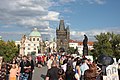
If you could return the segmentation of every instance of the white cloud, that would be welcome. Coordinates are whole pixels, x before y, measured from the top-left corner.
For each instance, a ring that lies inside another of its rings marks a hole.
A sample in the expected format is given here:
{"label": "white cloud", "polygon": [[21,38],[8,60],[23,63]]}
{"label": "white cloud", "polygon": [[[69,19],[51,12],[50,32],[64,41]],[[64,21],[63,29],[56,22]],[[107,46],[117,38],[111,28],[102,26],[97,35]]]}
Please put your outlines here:
{"label": "white cloud", "polygon": [[[29,34],[29,32],[33,27],[37,27],[39,29],[43,29],[39,32],[41,32],[41,34],[48,34],[47,36],[52,34],[52,36],[54,32],[55,34],[55,31],[51,29],[50,31],[50,21],[58,21],[59,19],[58,20],[60,13],[56,11],[52,11],[48,9],[53,6],[51,0],[0,0],[0,25],[1,23],[0,28],[1,26],[0,31],[0,32],[7,29],[4,28],[6,28],[10,29],[11,32],[7,32],[5,31],[1,33],[0,34],[2,37],[3,35],[3,39],[7,40],[12,39],[17,40],[15,39],[20,40],[22,34],[25,34],[24,30],[28,32],[26,33]],[[21,32],[17,32],[13,31],[16,29],[21,29],[16,31],[20,31]],[[45,37],[44,35],[43,37]]]}
{"label": "white cloud", "polygon": [[83,36],[85,34],[87,33],[80,31],[82,32],[78,31],[72,31],[69,33],[73,36]]}
{"label": "white cloud", "polygon": [[88,37],[90,42],[91,41],[95,41],[95,40],[94,36],[97,35],[99,35],[101,33],[112,32],[116,34],[120,34],[120,28],[116,27],[108,27],[110,28],[102,29],[96,29],[85,31],[72,31],[70,32],[71,36],[71,39],[79,40],[82,41],[84,36],[82,35],[86,34]]}
{"label": "white cloud", "polygon": [[70,26],[71,24],[68,22],[65,23],[66,26]]}
{"label": "white cloud", "polygon": [[60,0],[60,3],[64,3],[75,2],[77,0]]}
{"label": "white cloud", "polygon": [[70,35],[71,39],[76,40],[80,40],[81,42],[85,33],[86,35],[86,32],[82,31],[70,31]]}
{"label": "white cloud", "polygon": [[44,29],[49,27],[49,21],[41,21],[37,19],[33,18],[34,19],[28,19],[30,20],[24,19],[22,19],[19,23],[19,25],[22,25],[29,28],[30,27],[38,27]]}
{"label": "white cloud", "polygon": [[4,28],[10,28],[14,27],[10,25],[7,25],[3,26],[0,27]]}
{"label": "white cloud", "polygon": [[72,13],[72,10],[68,9],[70,8],[65,8],[64,11],[61,12]]}
{"label": "white cloud", "polygon": [[96,3],[100,4],[104,4],[105,2],[105,0],[95,0]]}
{"label": "white cloud", "polygon": [[[0,32],[0,36],[2,36],[3,40],[7,41],[8,40],[16,40],[14,41],[19,40],[20,40],[23,35],[26,35],[28,38],[28,36],[30,33],[30,31],[16,31],[12,32],[2,31]],[[55,37],[55,29],[49,28],[47,29],[39,29],[40,32],[42,36],[43,40],[49,39],[48,40]],[[11,37],[8,37],[9,36]]]}
{"label": "white cloud", "polygon": [[[48,28],[49,26],[49,21],[45,21],[47,20],[54,21],[59,20],[58,17],[59,19],[59,15],[60,13],[52,11],[47,10],[50,9],[48,8],[52,6],[50,0],[1,0],[0,5],[0,21],[1,19],[0,23],[3,23],[1,24],[6,25],[7,23],[8,27],[10,25],[21,25],[19,26],[14,26],[17,27],[26,27],[26,26],[28,27],[39,26],[39,28],[43,27]],[[42,18],[44,19],[41,19]]]}
{"label": "white cloud", "polygon": [[50,11],[49,10],[48,15],[42,17],[41,19],[44,20],[50,20],[55,21],[59,21],[58,17],[59,19],[59,15],[60,13],[52,11]]}
{"label": "white cloud", "polygon": [[89,4],[93,4],[94,2],[94,0],[86,0]]}
{"label": "white cloud", "polygon": [[[86,1],[90,4],[105,4],[106,0],[85,0]],[[83,1],[85,1],[83,0],[81,0]]]}
{"label": "white cloud", "polygon": [[78,0],[55,0],[57,1],[53,0],[52,0],[51,5],[54,6],[59,6],[63,5],[67,3],[67,4],[70,3],[77,1]]}

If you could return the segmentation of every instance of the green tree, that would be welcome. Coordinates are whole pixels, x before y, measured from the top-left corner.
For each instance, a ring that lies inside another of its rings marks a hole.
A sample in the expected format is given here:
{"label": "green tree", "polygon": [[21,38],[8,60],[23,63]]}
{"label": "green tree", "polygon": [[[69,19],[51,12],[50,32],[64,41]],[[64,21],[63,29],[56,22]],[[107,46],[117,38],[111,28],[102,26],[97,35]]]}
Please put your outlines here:
{"label": "green tree", "polygon": [[4,42],[6,41],[0,41],[0,56],[3,56],[4,60],[7,61],[11,61],[13,58],[14,57],[17,55],[18,55],[18,50],[17,46],[16,46],[14,41],[10,41]]}
{"label": "green tree", "polygon": [[79,55],[78,48],[77,46],[75,50],[74,49],[74,54],[75,54]]}
{"label": "green tree", "polygon": [[94,47],[93,54],[94,52],[94,56],[98,57],[100,54],[104,54],[118,58],[120,58],[120,34],[108,33],[110,32],[106,33],[101,33],[100,35],[96,35],[95,37],[97,41],[93,43],[95,44],[92,46]]}
{"label": "green tree", "polygon": [[74,54],[75,50],[74,47],[69,47],[67,53],[70,54]]}
{"label": "green tree", "polygon": [[6,43],[2,40],[0,40],[0,56],[3,56],[5,51],[5,47]]}
{"label": "green tree", "polygon": [[119,59],[120,57],[120,34],[116,34],[112,33],[108,35],[110,35],[110,42],[112,46],[113,53],[113,57],[115,57]]}

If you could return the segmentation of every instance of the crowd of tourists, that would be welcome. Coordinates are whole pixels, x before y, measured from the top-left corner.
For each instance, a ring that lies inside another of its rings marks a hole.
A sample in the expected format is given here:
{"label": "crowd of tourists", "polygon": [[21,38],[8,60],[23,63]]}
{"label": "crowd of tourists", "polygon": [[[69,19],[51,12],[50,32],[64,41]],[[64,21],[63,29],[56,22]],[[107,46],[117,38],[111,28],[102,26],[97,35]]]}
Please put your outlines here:
{"label": "crowd of tourists", "polygon": [[97,80],[95,79],[100,80],[102,80],[100,75],[101,73],[100,65],[99,68],[95,62],[91,62],[91,60],[84,57],[80,58],[78,57],[74,57],[70,55],[51,55],[50,58],[47,63],[48,70],[46,76],[46,80]]}
{"label": "crowd of tourists", "polygon": [[[36,56],[34,59],[32,55],[24,56],[20,56],[13,58],[14,59],[10,62],[4,62],[4,58],[2,64],[0,68],[0,80],[32,80],[32,76],[34,72],[34,68],[35,66],[39,68],[41,68],[43,66],[47,66],[48,69],[47,72],[45,79],[46,80],[102,80],[103,72],[102,65],[97,63],[97,61],[91,61],[91,60],[86,58],[85,56],[81,57],[75,57],[69,54],[63,54],[65,55],[59,54],[50,54],[52,55],[48,55]],[[118,69],[120,75],[120,68],[119,70]],[[120,62],[119,65],[120,67]]]}
{"label": "crowd of tourists", "polygon": [[13,58],[13,60],[9,62],[4,62],[4,58],[2,61],[0,69],[0,80],[32,80],[32,75],[34,71],[34,61],[33,61],[31,56],[30,55],[28,56],[20,56],[16,58]]}
{"label": "crowd of tourists", "polygon": [[[80,57],[75,57],[68,54],[69,55],[51,55],[47,62],[48,72],[47,70],[46,79],[44,80],[103,80],[103,76],[106,75],[106,68],[104,67],[107,67],[103,65],[97,62],[99,61],[95,60],[97,61],[92,61],[84,56],[82,58]],[[118,65],[118,69],[119,79],[120,77],[120,60],[119,58]]]}

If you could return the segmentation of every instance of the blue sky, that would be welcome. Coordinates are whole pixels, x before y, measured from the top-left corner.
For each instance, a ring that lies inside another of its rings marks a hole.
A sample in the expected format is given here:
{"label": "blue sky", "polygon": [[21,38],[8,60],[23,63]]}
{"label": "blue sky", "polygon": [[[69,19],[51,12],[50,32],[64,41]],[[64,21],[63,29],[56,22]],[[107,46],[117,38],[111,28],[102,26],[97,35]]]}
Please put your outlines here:
{"label": "blue sky", "polygon": [[44,37],[44,39],[47,38],[51,38],[55,37],[55,30],[58,25],[59,25],[59,21],[60,19],[64,19],[66,26],[70,26],[71,38],[71,39],[78,40],[82,40],[84,34],[88,35],[89,40],[94,40],[94,36],[102,32],[113,32],[117,34],[120,34],[120,4],[119,6],[120,0],[5,0],[1,0],[0,7],[0,34],[3,38],[5,40],[20,40],[22,35],[24,34],[29,35],[30,31],[35,27],[39,28],[39,29],[41,33]]}

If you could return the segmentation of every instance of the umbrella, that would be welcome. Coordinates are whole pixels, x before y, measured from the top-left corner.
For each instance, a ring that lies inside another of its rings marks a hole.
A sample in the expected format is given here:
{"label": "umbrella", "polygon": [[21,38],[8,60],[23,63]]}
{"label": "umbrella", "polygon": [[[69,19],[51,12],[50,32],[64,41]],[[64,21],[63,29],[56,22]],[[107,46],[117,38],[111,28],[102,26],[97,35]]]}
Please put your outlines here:
{"label": "umbrella", "polygon": [[98,63],[103,64],[101,65],[107,66],[113,64],[114,62],[113,58],[109,56],[103,54],[99,56],[98,59]]}

